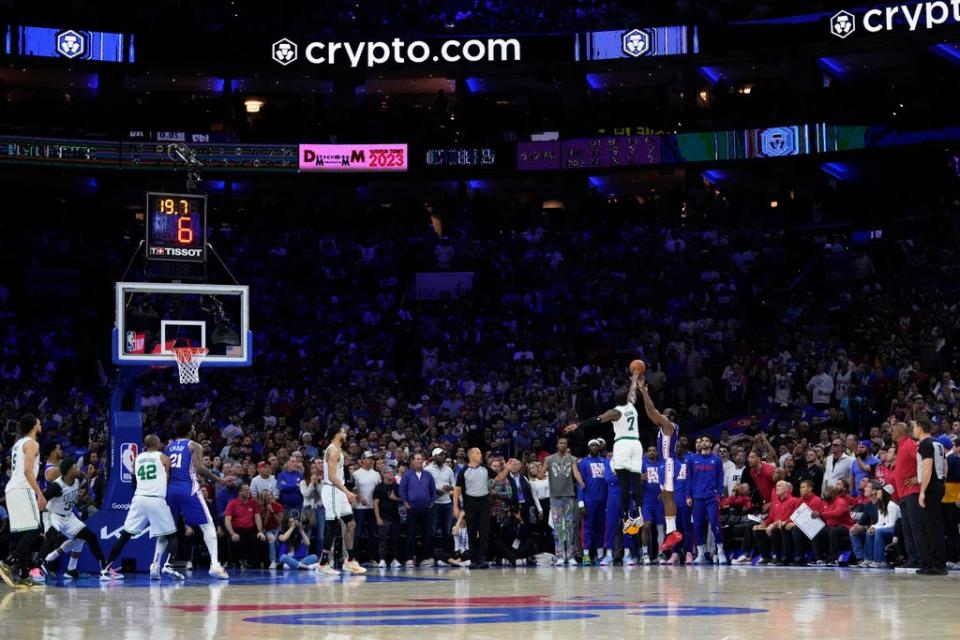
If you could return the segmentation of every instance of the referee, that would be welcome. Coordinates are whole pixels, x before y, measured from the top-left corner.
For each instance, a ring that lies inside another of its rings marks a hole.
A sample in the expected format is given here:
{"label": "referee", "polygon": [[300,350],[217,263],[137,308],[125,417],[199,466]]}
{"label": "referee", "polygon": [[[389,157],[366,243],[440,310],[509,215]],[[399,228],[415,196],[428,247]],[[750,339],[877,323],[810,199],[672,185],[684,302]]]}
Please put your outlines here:
{"label": "referee", "polygon": [[491,508],[490,487],[491,481],[501,481],[509,474],[509,465],[505,464],[499,474],[483,464],[483,457],[480,448],[474,447],[467,451],[468,465],[459,471],[454,489],[453,504],[455,519],[459,519],[461,510],[460,501],[462,495],[471,559],[471,568],[482,569],[488,568],[486,557],[488,548],[491,518]]}

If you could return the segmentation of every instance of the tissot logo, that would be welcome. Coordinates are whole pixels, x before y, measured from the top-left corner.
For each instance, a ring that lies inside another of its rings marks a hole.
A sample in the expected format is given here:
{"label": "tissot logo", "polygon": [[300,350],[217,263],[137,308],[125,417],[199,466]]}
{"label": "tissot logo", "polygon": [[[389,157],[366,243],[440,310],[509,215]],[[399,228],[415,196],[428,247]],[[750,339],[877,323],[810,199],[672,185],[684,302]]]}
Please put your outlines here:
{"label": "tissot logo", "polygon": [[298,56],[298,49],[296,44],[287,38],[283,38],[272,45],[272,58],[280,64],[286,66],[297,60]]}
{"label": "tissot logo", "polygon": [[[960,0],[934,0],[912,4],[905,4],[867,10],[859,19],[860,27],[868,33],[876,33],[886,31],[894,31],[906,26],[906,30],[912,32],[922,28],[929,30],[940,25],[960,23]],[[857,30],[858,17],[846,10],[841,10],[832,16],[829,22],[830,33],[839,38],[845,39]]]}

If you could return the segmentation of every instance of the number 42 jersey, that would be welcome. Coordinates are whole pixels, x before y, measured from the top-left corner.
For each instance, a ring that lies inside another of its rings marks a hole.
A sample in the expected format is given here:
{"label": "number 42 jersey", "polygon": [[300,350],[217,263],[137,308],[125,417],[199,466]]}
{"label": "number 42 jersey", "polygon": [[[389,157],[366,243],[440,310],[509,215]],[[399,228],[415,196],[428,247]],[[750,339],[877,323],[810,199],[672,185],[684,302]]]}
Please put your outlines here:
{"label": "number 42 jersey", "polygon": [[148,452],[139,453],[134,462],[137,484],[135,495],[165,498],[167,489],[167,475],[161,459],[161,452]]}

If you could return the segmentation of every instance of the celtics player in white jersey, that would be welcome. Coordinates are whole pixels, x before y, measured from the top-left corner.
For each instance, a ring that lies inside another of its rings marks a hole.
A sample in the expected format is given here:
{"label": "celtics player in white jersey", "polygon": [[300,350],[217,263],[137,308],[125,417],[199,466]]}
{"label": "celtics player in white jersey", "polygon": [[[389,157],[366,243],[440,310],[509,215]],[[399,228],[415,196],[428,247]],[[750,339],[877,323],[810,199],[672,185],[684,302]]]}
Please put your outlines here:
{"label": "celtics player in white jersey", "polygon": [[102,570],[107,565],[97,536],[72,512],[82,490],[81,473],[76,460],[72,458],[66,458],[60,461],[56,479],[49,482],[44,494],[47,499],[46,518],[47,530],[45,534],[46,540],[40,554],[48,565],[54,563],[67,549],[71,552],[65,576],[69,578],[78,578],[77,565],[84,543],[88,544],[92,554],[99,563]]}
{"label": "celtics player in white jersey", "polygon": [[347,557],[343,565],[343,573],[362,574],[367,572],[356,560],[353,550],[356,523],[353,516],[352,505],[356,503],[356,496],[345,487],[344,463],[342,447],[347,437],[347,431],[341,426],[330,427],[327,435],[330,443],[323,455],[323,479],[321,487],[321,500],[325,510],[326,528],[325,540],[329,544],[322,551],[320,560],[316,570],[320,574],[330,576],[341,575],[332,566],[338,530],[342,533]]}
{"label": "celtics player in white jersey", "polygon": [[168,575],[178,580],[183,580],[184,576],[176,571],[167,563],[161,563],[170,543],[175,545],[177,528],[171,511],[166,501],[167,481],[170,471],[170,459],[161,451],[162,443],[156,435],[150,434],[144,440],[145,451],[135,457],[133,480],[135,491],[119,540],[113,547],[107,560],[107,566],[101,573],[101,580],[123,579],[122,575],[116,572],[112,566],[129,540],[149,527],[151,537],[156,538],[155,552],[150,569],[150,580],[161,579],[161,575]]}
{"label": "celtics player in white jersey", "polygon": [[42,493],[37,480],[40,467],[40,454],[38,440],[42,427],[39,419],[32,414],[25,414],[19,419],[18,428],[20,436],[11,450],[12,472],[6,487],[6,502],[9,513],[10,532],[22,534],[17,545],[5,561],[0,561],[0,578],[10,586],[20,588],[42,588],[43,584],[29,578],[29,566],[31,554],[42,544],[41,513],[46,507],[46,500]]}
{"label": "celtics player in white jersey", "polygon": [[[629,385],[615,391],[615,399],[617,406],[598,416],[566,426],[565,432],[569,433],[581,429],[590,429],[605,423],[613,422],[614,434],[613,454],[611,465],[618,479],[620,487],[621,511],[624,532],[632,535],[637,533],[643,525],[643,519],[639,512],[643,494],[643,481],[642,470],[644,450],[639,438],[639,416],[635,403],[640,375],[635,373],[631,377]],[[638,515],[630,517],[631,496]]]}

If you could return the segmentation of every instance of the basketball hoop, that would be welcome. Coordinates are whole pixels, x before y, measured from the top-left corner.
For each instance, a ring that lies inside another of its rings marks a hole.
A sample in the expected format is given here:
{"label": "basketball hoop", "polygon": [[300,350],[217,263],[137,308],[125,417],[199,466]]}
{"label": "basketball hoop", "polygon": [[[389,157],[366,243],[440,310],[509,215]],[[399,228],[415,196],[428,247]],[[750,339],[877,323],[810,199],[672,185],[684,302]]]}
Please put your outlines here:
{"label": "basketball hoop", "polygon": [[179,371],[180,381],[183,384],[195,384],[199,382],[199,368],[203,360],[208,353],[208,349],[203,347],[179,347],[173,349],[176,359]]}

